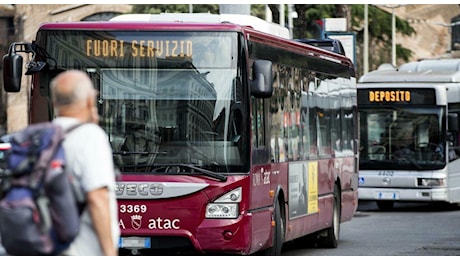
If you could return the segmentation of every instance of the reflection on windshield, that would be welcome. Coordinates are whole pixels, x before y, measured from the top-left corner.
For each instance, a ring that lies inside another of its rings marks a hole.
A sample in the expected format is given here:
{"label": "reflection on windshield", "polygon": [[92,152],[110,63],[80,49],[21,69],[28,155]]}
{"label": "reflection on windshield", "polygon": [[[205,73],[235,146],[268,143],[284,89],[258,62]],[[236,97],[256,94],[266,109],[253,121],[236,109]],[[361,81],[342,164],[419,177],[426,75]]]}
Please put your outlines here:
{"label": "reflection on windshield", "polygon": [[[236,90],[235,79],[235,70],[226,69],[218,70],[213,70],[208,74],[218,75],[219,82],[212,82],[193,68],[168,70],[164,69],[131,71],[114,69],[102,70],[102,76],[101,101],[104,107],[103,120],[110,138],[117,166],[126,171],[151,171],[156,165],[167,164],[188,164],[207,169],[227,172],[230,168],[241,167],[242,163],[242,144],[238,141],[243,133],[241,129],[242,112],[239,105],[240,101],[231,99]],[[144,86],[134,79],[130,74],[134,74],[142,78],[155,78],[154,83]],[[215,83],[219,83],[218,93]]]}
{"label": "reflection on windshield", "polygon": [[443,109],[439,108],[425,109],[363,109],[360,110],[361,132],[360,169],[405,169],[409,170],[432,169],[440,169],[446,164],[445,140],[445,136],[442,130],[442,123]]}
{"label": "reflection on windshield", "polygon": [[54,58],[60,69],[77,68],[88,72],[99,92],[98,109],[100,113],[100,124],[108,134],[113,149],[116,166],[125,172],[150,172],[159,165],[187,165],[188,172],[194,167],[213,172],[249,171],[248,156],[242,153],[248,151],[244,146],[249,144],[249,138],[242,128],[247,122],[248,111],[243,111],[242,100],[242,68],[237,66],[240,51],[237,32],[173,31],[139,31],[45,30],[39,34],[39,41],[46,41],[46,52]]}

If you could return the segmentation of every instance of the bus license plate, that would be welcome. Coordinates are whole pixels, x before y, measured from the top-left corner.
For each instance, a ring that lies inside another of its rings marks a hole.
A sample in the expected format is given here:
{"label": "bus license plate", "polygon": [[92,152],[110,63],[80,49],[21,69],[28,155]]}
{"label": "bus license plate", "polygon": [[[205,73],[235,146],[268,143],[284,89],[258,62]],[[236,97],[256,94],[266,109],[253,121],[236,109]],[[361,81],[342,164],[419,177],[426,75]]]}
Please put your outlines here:
{"label": "bus license plate", "polygon": [[399,199],[399,193],[397,192],[379,192],[378,195],[378,199],[391,199],[396,200],[394,199]]}
{"label": "bus license plate", "polygon": [[121,237],[119,241],[119,248],[150,248],[151,246],[151,240],[150,238],[140,237]]}

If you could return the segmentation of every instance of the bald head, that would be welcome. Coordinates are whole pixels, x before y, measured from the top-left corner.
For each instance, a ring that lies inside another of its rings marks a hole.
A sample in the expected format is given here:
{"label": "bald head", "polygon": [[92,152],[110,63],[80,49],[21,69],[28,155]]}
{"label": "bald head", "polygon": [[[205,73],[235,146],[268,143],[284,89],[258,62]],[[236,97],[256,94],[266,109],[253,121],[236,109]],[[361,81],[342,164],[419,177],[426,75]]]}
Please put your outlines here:
{"label": "bald head", "polygon": [[50,83],[52,101],[58,115],[59,116],[75,117],[85,121],[90,120],[87,118],[92,116],[90,114],[94,113],[96,92],[92,82],[88,75],[82,71],[76,70],[68,70],[57,75]]}
{"label": "bald head", "polygon": [[58,108],[62,106],[71,105],[77,102],[84,100],[93,94],[94,89],[91,81],[87,74],[81,71],[75,70],[71,70],[60,73],[51,81],[51,92],[53,104]]}

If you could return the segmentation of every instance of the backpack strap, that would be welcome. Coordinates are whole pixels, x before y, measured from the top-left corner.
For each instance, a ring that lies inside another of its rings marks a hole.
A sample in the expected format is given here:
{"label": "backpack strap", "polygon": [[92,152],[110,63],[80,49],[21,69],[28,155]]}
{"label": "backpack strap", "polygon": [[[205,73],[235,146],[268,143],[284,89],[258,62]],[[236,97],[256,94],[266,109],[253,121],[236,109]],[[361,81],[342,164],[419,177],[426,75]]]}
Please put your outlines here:
{"label": "backpack strap", "polygon": [[76,124],[75,124],[71,126],[64,131],[65,136],[66,135],[74,130],[79,127],[85,124],[89,124],[89,122],[81,122]]}

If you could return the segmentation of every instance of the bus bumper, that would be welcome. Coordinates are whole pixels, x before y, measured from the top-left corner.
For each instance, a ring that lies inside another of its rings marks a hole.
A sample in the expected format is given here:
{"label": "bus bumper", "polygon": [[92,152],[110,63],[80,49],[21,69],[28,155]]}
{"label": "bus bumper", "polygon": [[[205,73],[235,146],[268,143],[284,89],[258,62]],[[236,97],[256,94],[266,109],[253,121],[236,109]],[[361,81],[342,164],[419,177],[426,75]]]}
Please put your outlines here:
{"label": "bus bumper", "polygon": [[449,201],[448,195],[448,191],[446,188],[426,189],[415,189],[411,188],[406,189],[390,188],[374,188],[360,187],[358,192],[359,200],[370,200],[374,201],[381,200],[406,201],[420,202],[439,201]]}
{"label": "bus bumper", "polygon": [[[125,246],[120,242],[119,248],[130,251],[134,250],[141,252],[145,250],[175,252],[188,252],[193,251],[200,254],[211,254],[250,255],[260,250],[262,246],[266,246],[266,242],[270,236],[271,225],[270,216],[270,211],[262,211],[258,214],[247,213],[239,216],[237,219],[206,219],[194,230],[187,230],[183,229],[173,230],[157,230],[147,233],[146,230],[142,232],[132,230],[124,232],[120,241],[130,239],[148,241],[148,243],[140,245],[136,248]],[[259,221],[254,221],[254,215],[258,215]],[[260,242],[265,240],[265,243]],[[264,218],[263,222],[261,217]]]}

